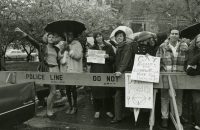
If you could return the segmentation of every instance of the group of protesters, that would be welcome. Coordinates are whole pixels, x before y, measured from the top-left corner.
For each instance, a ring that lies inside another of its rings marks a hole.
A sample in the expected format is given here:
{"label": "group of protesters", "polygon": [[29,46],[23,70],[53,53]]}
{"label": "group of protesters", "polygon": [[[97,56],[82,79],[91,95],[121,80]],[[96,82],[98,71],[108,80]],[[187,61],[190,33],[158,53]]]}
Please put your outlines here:
{"label": "group of protesters", "polygon": [[[137,37],[133,40],[127,40],[126,33],[122,30],[116,31],[114,35],[115,39],[112,41],[106,42],[101,32],[95,32],[93,35],[94,41],[94,45],[90,46],[89,49],[98,50],[102,50],[106,53],[104,56],[105,60],[105,64],[89,63],[88,64],[91,73],[114,73],[118,78],[127,71],[131,72],[134,64],[134,58],[136,54],[156,56],[161,58],[160,67],[161,72],[182,72],[186,71],[188,75],[192,75],[192,76],[200,74],[200,35],[198,35],[190,43],[180,38],[180,33],[178,29],[174,28],[171,29],[167,38],[160,44],[158,44],[158,37],[153,33],[145,31],[139,33]],[[37,70],[44,72],[62,72],[83,73],[83,58],[88,55],[83,53],[84,49],[77,36],[71,32],[67,32],[61,35],[49,32],[43,36],[43,43],[38,42],[29,35],[17,27],[16,31],[38,49],[40,62]],[[111,118],[111,123],[118,123],[123,120],[123,111],[125,104],[125,88],[95,87],[91,87],[91,91],[93,98],[93,103],[95,112],[93,117],[97,119],[101,117],[101,109],[104,108],[107,116]],[[77,102],[77,93],[76,86],[65,86],[69,106],[66,111],[66,114],[74,114],[78,111]],[[167,128],[168,127],[169,105],[169,94],[167,90],[161,90],[161,119],[162,117],[161,126]],[[194,112],[195,117],[194,124],[195,129],[200,129],[200,91],[193,91],[192,94],[193,98]],[[50,91],[47,100],[47,117],[54,117],[55,115],[53,111],[53,105],[56,93],[56,85],[49,85]],[[188,122],[182,117],[182,108],[183,90],[176,90],[176,99],[180,118],[182,123]],[[168,86],[168,79],[163,79],[163,85]],[[112,108],[114,108],[114,113],[112,113]],[[60,89],[61,95],[63,90]]]}

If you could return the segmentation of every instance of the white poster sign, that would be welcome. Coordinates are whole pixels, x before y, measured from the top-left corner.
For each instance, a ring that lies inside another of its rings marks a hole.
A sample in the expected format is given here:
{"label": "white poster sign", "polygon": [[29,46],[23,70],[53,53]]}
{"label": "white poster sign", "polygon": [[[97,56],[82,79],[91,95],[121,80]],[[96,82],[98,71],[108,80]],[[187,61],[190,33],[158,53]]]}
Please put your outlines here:
{"label": "white poster sign", "polygon": [[127,73],[125,75],[125,101],[126,107],[135,108],[147,108],[152,109],[153,107],[153,84],[154,83],[131,80],[131,74]]}
{"label": "white poster sign", "polygon": [[89,49],[88,52],[87,63],[94,63],[105,64],[105,56],[106,52],[101,50],[93,50]]}
{"label": "white poster sign", "polygon": [[131,79],[134,80],[142,81],[151,82],[159,83],[160,65],[160,57],[156,57],[148,55],[149,56],[145,55],[137,55],[136,53],[135,57],[134,64],[131,76]]}

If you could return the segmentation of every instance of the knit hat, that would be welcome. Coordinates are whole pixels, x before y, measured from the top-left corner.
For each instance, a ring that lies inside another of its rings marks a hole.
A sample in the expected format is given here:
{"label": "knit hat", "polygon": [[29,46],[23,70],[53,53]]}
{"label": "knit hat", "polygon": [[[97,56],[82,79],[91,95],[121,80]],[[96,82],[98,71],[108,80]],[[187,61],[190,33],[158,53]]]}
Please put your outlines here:
{"label": "knit hat", "polygon": [[150,38],[153,38],[154,37],[152,33],[150,32],[145,31],[141,32],[138,36],[137,41],[139,42],[144,41]]}

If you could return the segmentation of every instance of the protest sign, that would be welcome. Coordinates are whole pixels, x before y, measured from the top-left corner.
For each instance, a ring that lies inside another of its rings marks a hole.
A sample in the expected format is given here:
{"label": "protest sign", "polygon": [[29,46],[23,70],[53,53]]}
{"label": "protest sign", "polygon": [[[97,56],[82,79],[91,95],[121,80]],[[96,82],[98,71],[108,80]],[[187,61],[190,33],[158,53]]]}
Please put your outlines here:
{"label": "protest sign", "polygon": [[131,79],[134,80],[142,81],[151,82],[159,83],[160,65],[160,57],[155,57],[148,55],[149,56],[145,55],[137,55],[136,53],[135,57],[134,64],[131,76]]}
{"label": "protest sign", "polygon": [[147,108],[152,109],[153,107],[153,84],[154,83],[131,80],[131,74],[126,73],[125,76],[125,101],[126,107],[135,108]]}
{"label": "protest sign", "polygon": [[99,50],[93,50],[89,49],[88,52],[87,63],[92,63],[105,64],[105,53],[106,55],[105,51]]}

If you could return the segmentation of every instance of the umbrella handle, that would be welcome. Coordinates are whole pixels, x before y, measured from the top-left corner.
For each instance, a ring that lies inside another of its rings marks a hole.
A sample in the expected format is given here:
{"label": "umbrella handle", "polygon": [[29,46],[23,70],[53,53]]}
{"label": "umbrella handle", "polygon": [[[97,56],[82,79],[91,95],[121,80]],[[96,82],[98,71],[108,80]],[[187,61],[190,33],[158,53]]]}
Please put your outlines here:
{"label": "umbrella handle", "polygon": [[64,42],[64,46],[62,50],[61,48],[61,53],[62,55],[65,51],[69,51],[70,50],[69,45],[67,42]]}
{"label": "umbrella handle", "polygon": [[67,42],[67,33],[65,31],[63,34]]}

